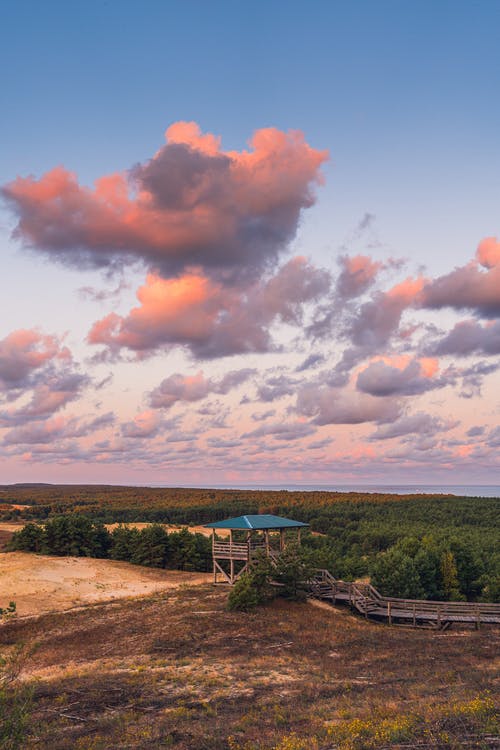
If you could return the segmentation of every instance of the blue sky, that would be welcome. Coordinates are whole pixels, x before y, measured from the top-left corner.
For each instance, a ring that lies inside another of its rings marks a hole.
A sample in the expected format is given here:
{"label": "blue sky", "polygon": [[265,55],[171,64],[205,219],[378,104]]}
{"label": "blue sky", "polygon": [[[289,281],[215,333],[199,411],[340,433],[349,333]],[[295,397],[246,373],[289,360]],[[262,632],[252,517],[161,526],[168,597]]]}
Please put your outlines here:
{"label": "blue sky", "polygon": [[[363,253],[380,262],[403,257],[407,265],[401,279],[425,266],[427,276],[437,277],[470,263],[482,238],[500,235],[500,97],[500,5],[496,2],[223,2],[20,2],[4,4],[0,32],[0,69],[2,98],[0,184],[5,185],[21,175],[38,177],[59,164],[77,174],[80,184],[90,186],[101,175],[120,172],[151,158],[164,142],[164,130],[175,121],[197,121],[202,131],[220,135],[224,151],[242,151],[256,129],[301,130],[311,148],[330,151],[330,160],[322,166],[324,181],[314,205],[302,211],[287,252],[307,256],[318,266],[335,269],[338,253]],[[124,318],[136,302],[136,291],[144,282],[144,268],[133,265],[121,273],[125,288],[108,303],[84,301],[77,290],[87,286],[108,290],[117,288],[118,280],[71,263],[62,266],[35,250],[28,252],[9,236],[19,217],[6,207],[0,210],[1,287],[5,311],[0,327],[0,340],[16,329],[35,327],[64,339],[82,370],[104,372],[104,364],[88,364],[94,352],[84,340],[93,322],[114,310]],[[248,364],[241,355],[207,363],[195,361],[182,347],[154,350],[146,372],[144,363],[113,363],[115,379],[133,391],[138,410],[144,408],[147,389],[173,372],[228,371]],[[461,313],[447,307],[426,315],[451,328]],[[264,377],[268,367],[286,367],[268,352],[264,363],[253,353],[252,366]],[[5,461],[13,480],[24,470],[10,442]],[[71,406],[82,417],[96,400],[89,393]],[[134,415],[118,415],[115,392],[106,395],[117,416],[113,428],[120,433],[122,421]],[[56,463],[40,468],[46,478],[67,470]],[[404,406],[436,415],[442,405]],[[450,414],[457,410],[454,393],[443,397]],[[487,463],[485,480],[495,479],[498,466]],[[285,400],[275,411],[284,420],[290,404]],[[479,413],[489,390],[483,391],[472,413]],[[496,374],[484,381],[494,395]],[[495,426],[490,403],[486,432]],[[293,334],[280,331],[277,339],[293,341]],[[76,460],[71,469],[78,478],[83,470]],[[429,466],[437,466],[439,456],[429,454]],[[427,470],[411,465],[417,479]],[[272,478],[268,468],[262,468],[262,479]],[[327,455],[324,471],[333,463]]]}
{"label": "blue sky", "polygon": [[148,157],[168,123],[180,119],[198,121],[204,130],[222,134],[225,148],[241,148],[253,130],[269,125],[303,129],[312,145],[331,150],[331,163],[326,167],[327,184],[315,216],[322,229],[311,238],[324,246],[340,241],[366,210],[377,215],[389,243],[401,253],[418,254],[427,262],[436,262],[436,254],[456,255],[457,262],[465,259],[479,233],[496,232],[500,183],[498,135],[500,127],[499,71],[500,8],[497,2],[352,2],[253,2],[40,3],[22,1],[4,6],[1,40],[3,114],[0,133],[5,149],[1,167],[2,182],[18,174],[39,174],[59,162],[77,171],[82,181],[92,182],[97,174],[123,168]]}

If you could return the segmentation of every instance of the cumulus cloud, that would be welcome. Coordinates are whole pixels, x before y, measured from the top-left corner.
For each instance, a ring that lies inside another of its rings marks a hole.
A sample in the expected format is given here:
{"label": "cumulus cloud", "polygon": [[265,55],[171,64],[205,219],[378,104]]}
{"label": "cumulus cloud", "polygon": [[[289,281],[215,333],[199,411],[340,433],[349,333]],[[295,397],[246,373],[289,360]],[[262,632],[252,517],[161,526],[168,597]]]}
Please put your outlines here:
{"label": "cumulus cloud", "polygon": [[373,440],[384,440],[414,434],[418,435],[420,438],[424,437],[428,438],[435,435],[436,433],[449,430],[458,425],[458,421],[445,421],[439,418],[423,412],[419,412],[413,415],[404,415],[389,424],[380,425],[370,437]]}
{"label": "cumulus cloud", "polygon": [[487,238],[479,244],[476,254],[476,259],[465,266],[456,268],[450,273],[427,282],[420,295],[420,304],[424,307],[434,309],[447,307],[459,310],[469,309],[486,318],[493,318],[500,315],[500,243],[494,238]]}
{"label": "cumulus cloud", "polygon": [[455,355],[464,357],[477,353],[485,355],[495,355],[500,354],[500,320],[489,321],[484,324],[474,319],[468,319],[459,322],[444,336],[440,340],[429,347],[430,351],[440,355]]}
{"label": "cumulus cloud", "polygon": [[359,255],[354,256],[342,255],[338,260],[341,270],[336,282],[335,291],[336,296],[344,300],[360,296],[372,286],[376,279],[378,273],[383,266],[381,262],[374,261],[369,256]]}
{"label": "cumulus cloud", "polygon": [[476,254],[478,261],[482,266],[488,269],[494,268],[496,266],[500,265],[500,243],[496,237],[486,237],[479,243]]}
{"label": "cumulus cloud", "polygon": [[469,437],[479,437],[483,435],[485,431],[485,427],[481,425],[475,425],[477,426],[473,426],[467,430],[466,435]]}
{"label": "cumulus cloud", "polygon": [[260,413],[255,413],[251,415],[253,421],[260,422],[264,421],[273,416],[277,413],[275,409],[270,409]]}
{"label": "cumulus cloud", "polygon": [[294,422],[290,423],[276,422],[269,424],[264,424],[253,430],[242,435],[242,439],[266,437],[269,436],[280,441],[292,441],[309,436],[316,432],[316,428],[306,422]]}
{"label": "cumulus cloud", "polygon": [[77,371],[74,364],[69,350],[57,336],[43,334],[35,329],[21,329],[11,333],[0,342],[0,388],[6,401],[13,405],[0,411],[0,426],[18,425],[28,421],[36,420],[52,415],[72,401],[76,400],[91,383],[90,377]]}
{"label": "cumulus cloud", "polygon": [[84,300],[89,300],[95,302],[104,302],[109,300],[118,299],[123,291],[131,286],[122,279],[114,289],[97,289],[91,286],[85,286],[81,287],[77,290],[80,298]]}
{"label": "cumulus cloud", "polygon": [[363,304],[349,322],[344,331],[344,336],[365,351],[376,351],[386,346],[390,338],[397,330],[400,324],[402,313],[412,304],[424,285],[424,280],[420,278],[407,278],[386,292],[377,292],[370,301]]}
{"label": "cumulus cloud", "polygon": [[268,403],[276,400],[288,395],[292,395],[296,392],[299,381],[286,375],[282,375],[274,376],[267,378],[264,383],[259,386],[257,390],[257,395],[260,400]]}
{"label": "cumulus cloud", "polygon": [[134,308],[124,317],[112,313],[94,324],[88,336],[90,344],[104,344],[110,353],[116,355],[124,348],[143,356],[163,347],[182,345],[188,347],[195,357],[210,358],[250,352],[266,352],[275,348],[269,328],[276,320],[296,325],[301,324],[303,305],[316,299],[328,289],[330,278],[328,272],[315,268],[305,258],[297,257],[290,260],[269,279],[244,287],[229,286],[194,273],[174,279],[164,279],[154,274],[149,274],[144,285],[138,291],[139,307]]}
{"label": "cumulus cloud", "polygon": [[390,348],[391,342],[394,337],[400,336],[404,337],[407,333],[399,331],[403,313],[414,303],[424,284],[424,278],[408,278],[397,284],[387,291],[375,291],[369,300],[363,303],[352,312],[350,310],[340,325],[340,337],[351,345],[345,349],[341,358],[335,369],[339,385],[347,381],[347,375],[352,368],[368,357],[387,352]]}
{"label": "cumulus cloud", "polygon": [[472,398],[481,395],[481,391],[484,377],[496,371],[500,368],[500,362],[486,362],[480,361],[474,363],[468,367],[458,370],[462,379],[462,383],[461,390],[459,394],[462,398]]}
{"label": "cumulus cloud", "polygon": [[312,418],[315,423],[320,425],[333,424],[359,424],[367,422],[388,422],[396,419],[400,411],[400,405],[394,398],[388,399],[377,398],[361,393],[352,393],[347,391],[326,386],[310,384],[301,388],[298,393],[296,408],[299,413]]}
{"label": "cumulus cloud", "polygon": [[51,335],[45,335],[35,329],[19,329],[8,334],[4,339],[0,340],[0,390],[6,390],[24,387],[28,384],[30,376],[50,362],[59,360],[65,362],[71,360],[71,355],[68,348],[62,345],[61,341],[58,337]]}
{"label": "cumulus cloud", "polygon": [[0,424],[17,424],[51,415],[79,397],[90,382],[90,377],[70,370],[62,373],[52,373],[46,377],[44,381],[34,386],[30,401],[24,406],[10,409],[0,412]]}
{"label": "cumulus cloud", "polygon": [[396,358],[377,359],[360,372],[357,378],[356,385],[357,389],[374,396],[417,395],[433,389],[443,387],[452,382],[453,378],[448,376],[437,376],[439,366],[437,359],[425,358],[416,359],[406,356]]}
{"label": "cumulus cloud", "polygon": [[154,409],[163,408],[168,409],[178,402],[194,402],[206,398],[210,393],[225,394],[247,381],[256,371],[252,369],[246,368],[241,370],[229,372],[219,380],[205,377],[202,371],[192,376],[186,376],[177,373],[168,377],[155,389],[150,393],[150,404]]}
{"label": "cumulus cloud", "polygon": [[500,447],[500,426],[497,426],[490,431],[487,438],[488,445],[491,447]]}
{"label": "cumulus cloud", "polygon": [[196,123],[178,122],[166,129],[166,144],[146,163],[137,165],[127,172],[108,175],[97,180],[93,189],[80,185],[76,175],[59,166],[39,178],[21,176],[3,188],[3,194],[19,218],[16,234],[28,245],[77,268],[119,266],[133,258],[139,258],[165,275],[178,274],[188,268],[199,267],[208,272],[238,277],[252,275],[273,264],[295,234],[301,211],[314,203],[313,185],[321,181],[319,170],[328,153],[310,148],[299,131],[282,132],[274,128],[259,129],[251,139],[249,151],[222,151],[219,139],[210,134],[203,135]]}
{"label": "cumulus cloud", "polygon": [[161,418],[157,412],[150,410],[146,410],[136,415],[133,420],[125,423],[121,427],[121,432],[123,437],[136,438],[150,438],[157,435],[162,424]]}
{"label": "cumulus cloud", "polygon": [[296,368],[296,372],[302,372],[306,370],[311,369],[325,362],[325,356],[320,353],[312,353]]}
{"label": "cumulus cloud", "polygon": [[17,426],[7,432],[2,442],[6,445],[49,443],[56,440],[64,440],[70,438],[78,438],[88,435],[113,424],[115,418],[113,412],[108,413],[89,421],[79,419],[75,417],[56,416],[46,420]]}

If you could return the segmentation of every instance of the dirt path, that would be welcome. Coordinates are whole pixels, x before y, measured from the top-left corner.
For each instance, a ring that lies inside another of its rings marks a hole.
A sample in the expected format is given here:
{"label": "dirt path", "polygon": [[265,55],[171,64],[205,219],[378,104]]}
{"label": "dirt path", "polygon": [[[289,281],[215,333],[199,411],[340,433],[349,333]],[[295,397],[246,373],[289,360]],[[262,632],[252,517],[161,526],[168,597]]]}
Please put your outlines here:
{"label": "dirt path", "polygon": [[59,611],[95,602],[150,594],[156,591],[179,587],[185,584],[201,584],[212,580],[211,574],[151,569],[122,562],[78,557],[52,557],[20,552],[0,553],[0,607],[7,606],[10,601],[16,601],[18,615],[30,615],[53,611]]}

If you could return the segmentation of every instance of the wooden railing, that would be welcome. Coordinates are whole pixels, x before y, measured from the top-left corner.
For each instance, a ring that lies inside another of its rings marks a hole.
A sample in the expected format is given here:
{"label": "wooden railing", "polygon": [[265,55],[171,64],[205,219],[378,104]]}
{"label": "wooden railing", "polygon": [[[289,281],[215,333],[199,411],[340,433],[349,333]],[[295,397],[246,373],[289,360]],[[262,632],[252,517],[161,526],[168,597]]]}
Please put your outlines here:
{"label": "wooden railing", "polygon": [[[229,542],[214,541],[212,548],[214,558],[224,559],[245,560],[262,551],[266,551],[266,545],[264,541],[234,542]],[[270,556],[274,556],[280,553],[276,550],[269,549],[268,551]]]}
{"label": "wooden railing", "polygon": [[408,622],[415,626],[428,624],[438,628],[448,627],[452,622],[474,623],[478,628],[481,623],[500,624],[500,604],[492,603],[450,602],[408,599],[382,596],[371,584],[360,582],[347,582],[335,579],[328,570],[317,570],[314,577],[308,584],[310,595],[316,597],[330,599],[334,602],[338,599],[346,602],[366,617],[372,616],[382,617],[392,624],[393,620]]}

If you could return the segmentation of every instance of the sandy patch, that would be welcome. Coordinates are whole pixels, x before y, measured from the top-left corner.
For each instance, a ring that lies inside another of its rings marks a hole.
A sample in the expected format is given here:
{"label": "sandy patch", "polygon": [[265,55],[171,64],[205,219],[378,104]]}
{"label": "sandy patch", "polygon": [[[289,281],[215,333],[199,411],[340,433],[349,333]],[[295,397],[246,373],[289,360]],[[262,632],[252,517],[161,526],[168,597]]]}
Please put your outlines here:
{"label": "sandy patch", "polygon": [[24,527],[29,521],[21,521],[17,522],[13,521],[8,522],[0,522],[0,531],[13,532],[17,531]]}
{"label": "sandy patch", "polygon": [[91,603],[126,597],[141,596],[187,584],[201,584],[212,580],[212,574],[152,569],[123,562],[79,557],[52,557],[20,552],[0,553],[0,606],[6,606],[11,600],[16,602],[18,615],[29,615],[62,610]]}

